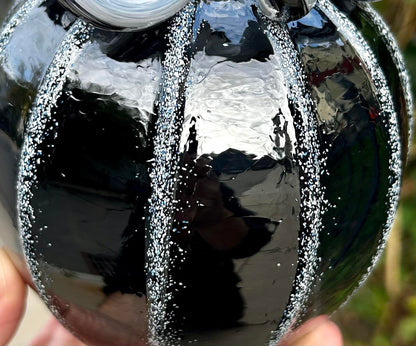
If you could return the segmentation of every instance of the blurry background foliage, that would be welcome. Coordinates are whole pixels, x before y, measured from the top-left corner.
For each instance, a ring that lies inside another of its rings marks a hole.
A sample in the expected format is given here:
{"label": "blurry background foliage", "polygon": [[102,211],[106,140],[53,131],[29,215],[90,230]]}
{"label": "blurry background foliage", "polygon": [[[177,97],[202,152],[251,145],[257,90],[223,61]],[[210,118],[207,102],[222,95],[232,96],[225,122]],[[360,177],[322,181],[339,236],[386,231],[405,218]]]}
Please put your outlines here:
{"label": "blurry background foliage", "polygon": [[[416,143],[414,139],[403,183],[400,206],[396,220],[382,259],[376,269],[365,284],[344,308],[335,313],[333,317],[343,330],[346,345],[358,346],[363,345],[381,346],[385,345],[404,346],[416,346]],[[413,92],[416,96],[416,0],[382,0],[373,4],[384,17],[395,35],[400,46],[403,51],[413,84]],[[0,20],[4,17],[12,0],[0,0]]]}

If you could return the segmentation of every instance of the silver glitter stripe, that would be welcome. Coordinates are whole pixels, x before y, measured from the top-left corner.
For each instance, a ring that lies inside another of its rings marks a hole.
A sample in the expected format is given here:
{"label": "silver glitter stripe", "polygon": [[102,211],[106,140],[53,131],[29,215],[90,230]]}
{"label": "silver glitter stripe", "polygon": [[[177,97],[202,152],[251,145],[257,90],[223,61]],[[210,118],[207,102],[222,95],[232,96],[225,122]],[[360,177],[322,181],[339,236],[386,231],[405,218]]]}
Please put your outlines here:
{"label": "silver glitter stripe", "polygon": [[388,131],[389,138],[388,143],[391,150],[391,155],[389,159],[389,167],[390,173],[389,177],[390,185],[387,195],[389,202],[386,222],[384,226],[382,239],[381,237],[375,256],[374,254],[371,264],[360,281],[359,286],[364,283],[375,266],[381,255],[388,237],[395,215],[399,199],[401,180],[401,146],[398,119],[394,107],[391,93],[388,87],[387,81],[376,57],[359,31],[351,21],[344,15],[328,0],[318,0],[318,6],[337,27],[339,32],[348,40],[357,51],[369,73],[375,86],[377,95],[381,105],[382,114],[381,118]]}
{"label": "silver glitter stripe", "polygon": [[3,53],[5,48],[8,44],[17,26],[24,22],[32,10],[40,5],[44,0],[28,0],[6,21],[1,29],[0,40],[0,63],[3,58]]}
{"label": "silver glitter stripe", "polygon": [[152,192],[149,202],[149,218],[147,226],[147,242],[146,257],[149,339],[151,345],[172,345],[174,336],[169,334],[169,322],[171,318],[167,306],[172,297],[167,293],[170,283],[168,272],[170,256],[170,232],[173,221],[175,205],[175,189],[179,164],[179,148],[180,136],[183,124],[182,108],[184,100],[184,88],[189,69],[189,60],[186,53],[191,41],[196,5],[190,2],[173,20],[168,38],[169,47],[165,55],[162,78],[161,93],[158,106],[159,110],[154,141],[154,158],[150,175]]}
{"label": "silver glitter stripe", "polygon": [[406,104],[406,108],[409,119],[409,140],[411,141],[413,134],[413,111],[414,105],[409,75],[406,68],[404,60],[397,43],[395,39],[380,15],[372,8],[370,4],[366,3],[359,3],[360,8],[364,11],[368,13],[374,23],[382,35],[383,42],[385,43],[393,59],[399,73],[399,77],[404,90],[404,95]]}
{"label": "silver glitter stripe", "polygon": [[42,281],[44,274],[37,259],[39,254],[34,254],[35,237],[32,233],[32,225],[35,220],[35,213],[32,204],[33,190],[38,184],[37,176],[39,164],[47,160],[40,147],[46,137],[55,135],[56,127],[52,121],[54,116],[53,111],[61,95],[68,74],[72,65],[84,46],[88,42],[92,28],[78,19],[70,29],[56,52],[53,60],[47,71],[38,91],[37,97],[31,110],[26,132],[25,139],[22,150],[18,175],[17,194],[19,225],[20,232],[23,243],[25,257],[31,271],[34,283],[43,299],[50,303],[50,297],[46,294],[45,287]]}
{"label": "silver glitter stripe", "polygon": [[317,251],[319,244],[319,234],[322,227],[321,213],[321,203],[323,199],[323,191],[320,185],[320,171],[321,163],[319,159],[318,125],[316,119],[315,107],[310,94],[298,52],[292,41],[287,28],[263,17],[267,25],[267,33],[275,53],[282,60],[282,69],[289,91],[289,101],[301,116],[294,121],[298,136],[297,158],[300,168],[300,178],[303,182],[300,193],[301,198],[300,205],[301,215],[301,229],[305,231],[299,235],[299,247],[298,270],[294,283],[294,287],[282,320],[277,330],[273,334],[269,345],[275,345],[278,340],[286,333],[297,316],[303,312],[304,305],[316,278],[315,274],[317,266]]}

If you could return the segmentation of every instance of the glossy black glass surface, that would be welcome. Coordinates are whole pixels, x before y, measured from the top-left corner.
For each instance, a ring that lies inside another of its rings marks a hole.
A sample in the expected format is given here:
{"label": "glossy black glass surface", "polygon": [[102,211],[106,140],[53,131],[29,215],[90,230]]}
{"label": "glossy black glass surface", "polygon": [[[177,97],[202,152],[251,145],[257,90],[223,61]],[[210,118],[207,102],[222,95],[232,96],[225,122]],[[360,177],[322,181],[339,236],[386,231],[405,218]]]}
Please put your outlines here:
{"label": "glossy black glass surface", "polygon": [[317,289],[311,297],[310,314],[321,313],[328,313],[341,304],[353,291],[356,284],[371,264],[372,256],[382,235],[382,227],[387,214],[389,177],[388,169],[389,161],[388,137],[387,130],[380,118],[380,105],[375,95],[375,88],[370,79],[363,63],[353,47],[340,34],[337,27],[320,11],[314,9],[307,17],[290,25],[290,31],[294,41],[298,47],[317,107],[321,144],[322,157],[327,162],[326,171],[320,176],[325,187],[326,210],[323,214],[323,231],[320,236],[321,242],[318,255],[323,259],[319,264],[321,275],[316,283]]}
{"label": "glossy black glass surface", "polygon": [[399,69],[387,46],[391,44],[380,29],[374,22],[370,13],[364,11],[359,7],[355,7],[352,11],[348,13],[349,17],[361,32],[378,58],[382,69],[388,81],[388,85],[394,99],[395,109],[399,119],[402,148],[402,160],[404,165],[406,162],[406,158],[409,148],[409,141],[408,137],[409,129],[409,117],[413,115],[407,114],[406,107],[406,100],[404,88],[399,77]]}
{"label": "glossy black glass surface", "polygon": [[[317,314],[333,312],[351,293],[368,269],[382,237],[388,209],[388,193],[391,182],[389,167],[392,152],[377,90],[357,49],[339,33],[338,27],[316,8],[303,18],[288,25],[290,51],[302,61],[298,73],[306,77],[307,90],[297,91],[289,87],[298,76],[287,76],[282,53],[278,51],[268,20],[251,4],[234,0],[194,3],[196,9],[182,28],[170,21],[136,33],[116,33],[97,29],[69,67],[62,93],[53,103],[50,118],[36,149],[43,154],[34,171],[36,183],[30,192],[31,228],[19,236],[16,190],[21,152],[31,111],[54,56],[76,18],[54,1],[46,1],[32,10],[24,22],[18,25],[0,60],[0,208],[8,226],[1,235],[9,249],[19,252],[19,238],[33,251],[27,260],[36,262],[36,271],[31,268],[44,299],[66,326],[89,343],[104,345],[130,345],[143,343],[148,337],[150,279],[156,275],[147,265],[161,254],[149,253],[155,230],[151,210],[171,203],[169,226],[163,229],[167,236],[169,259],[161,271],[170,280],[157,294],[166,296],[166,344],[231,345],[263,345],[269,341],[300,289],[293,284],[307,264],[299,259],[308,247],[303,236],[316,230],[304,221],[307,204],[303,192],[312,180],[320,180],[324,201],[317,257],[309,256],[317,267],[306,306],[300,306],[294,326]],[[380,58],[382,69],[388,77],[401,126],[403,150],[407,147],[403,89],[384,41],[376,39],[380,33],[369,17],[353,6],[348,13]],[[310,119],[310,131],[319,138],[321,176],[311,177],[299,144],[305,130],[301,125],[302,112],[294,106],[296,98],[308,98],[311,93],[316,119]],[[173,183],[172,200],[154,199],[157,178],[165,178],[163,170],[154,170],[156,160],[171,154],[174,176],[166,175]],[[160,124],[169,114],[175,118],[174,140],[160,150],[164,129]],[[163,107],[172,93],[176,108],[170,113]],[[172,29],[192,34],[175,39]],[[182,75],[168,74],[177,67]],[[172,91],[177,81],[179,93]]]}

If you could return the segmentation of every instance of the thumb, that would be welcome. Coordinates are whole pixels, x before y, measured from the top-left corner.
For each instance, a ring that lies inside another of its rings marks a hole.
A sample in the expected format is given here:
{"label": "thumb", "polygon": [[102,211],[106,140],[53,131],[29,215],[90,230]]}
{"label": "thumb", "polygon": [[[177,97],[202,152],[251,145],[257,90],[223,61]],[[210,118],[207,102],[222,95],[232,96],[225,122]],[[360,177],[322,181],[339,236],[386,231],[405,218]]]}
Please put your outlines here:
{"label": "thumb", "polygon": [[319,316],[308,321],[290,334],[280,342],[277,346],[342,346],[343,344],[342,334],[338,326],[333,322],[329,320],[327,316]]}
{"label": "thumb", "polygon": [[0,250],[0,345],[6,345],[10,340],[18,327],[24,311],[26,298],[27,287],[22,278],[13,264],[3,247]]}

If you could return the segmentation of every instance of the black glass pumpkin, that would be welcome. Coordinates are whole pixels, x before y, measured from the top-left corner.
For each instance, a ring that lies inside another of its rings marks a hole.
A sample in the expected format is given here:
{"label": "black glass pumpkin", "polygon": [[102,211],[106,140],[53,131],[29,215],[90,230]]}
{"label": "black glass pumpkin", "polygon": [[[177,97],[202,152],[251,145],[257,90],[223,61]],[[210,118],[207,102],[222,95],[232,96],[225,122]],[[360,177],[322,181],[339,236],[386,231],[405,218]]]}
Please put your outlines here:
{"label": "black glass pumpkin", "polygon": [[87,343],[103,345],[131,345],[146,342],[155,345],[262,345],[278,341],[287,331],[313,316],[336,310],[365,279],[380,255],[393,220],[399,196],[402,169],[406,159],[412,105],[407,74],[395,42],[382,20],[366,2],[317,0],[203,1],[162,1],[145,4],[130,0],[108,2],[99,0],[29,0],[16,6],[4,24],[0,37],[0,202],[10,227],[1,232],[10,250],[23,254],[39,294],[65,326]]}

